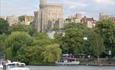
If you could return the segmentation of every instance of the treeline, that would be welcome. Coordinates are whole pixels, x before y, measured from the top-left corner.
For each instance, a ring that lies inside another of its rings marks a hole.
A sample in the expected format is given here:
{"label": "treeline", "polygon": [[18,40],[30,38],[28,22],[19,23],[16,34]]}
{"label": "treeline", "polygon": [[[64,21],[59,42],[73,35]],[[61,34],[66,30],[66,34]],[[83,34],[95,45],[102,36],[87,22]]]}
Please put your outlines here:
{"label": "treeline", "polygon": [[46,33],[37,33],[34,29],[33,30],[31,26],[32,25],[28,26],[22,24],[18,24],[10,26],[9,27],[8,22],[2,19],[0,19],[0,52],[4,53],[5,57],[5,59],[8,59],[14,61],[18,61],[25,62],[27,64],[41,64],[54,63],[54,62],[59,60],[60,58],[61,53],[62,51],[59,46],[59,44],[54,41],[50,39],[49,38]]}
{"label": "treeline", "polygon": [[113,22],[109,20],[104,20],[97,22],[96,27],[91,29],[87,27],[86,26],[85,24],[75,23],[71,22],[65,25],[64,29],[63,27],[64,33],[56,33],[55,35],[55,39],[50,39],[47,34],[48,33],[42,33],[38,32],[30,26],[25,26],[27,25],[20,24],[9,26],[7,21],[0,18],[0,52],[3,52],[5,56],[4,55],[5,59],[8,59],[14,61],[19,61],[24,62],[27,64],[40,64],[55,63],[55,61],[59,61],[61,57],[61,54],[71,54],[75,55],[75,56],[84,54],[88,56],[89,55],[93,58],[110,56],[109,51],[113,51],[111,53],[111,57],[114,56],[115,56],[115,24],[111,23]]}

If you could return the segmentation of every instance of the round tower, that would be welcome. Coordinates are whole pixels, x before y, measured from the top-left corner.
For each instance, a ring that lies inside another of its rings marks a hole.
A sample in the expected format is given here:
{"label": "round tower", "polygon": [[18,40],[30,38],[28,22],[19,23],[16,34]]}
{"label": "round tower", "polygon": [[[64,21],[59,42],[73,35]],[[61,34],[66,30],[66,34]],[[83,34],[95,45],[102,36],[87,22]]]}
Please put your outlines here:
{"label": "round tower", "polygon": [[38,7],[43,8],[46,4],[47,6],[47,0],[40,0],[40,6]]}

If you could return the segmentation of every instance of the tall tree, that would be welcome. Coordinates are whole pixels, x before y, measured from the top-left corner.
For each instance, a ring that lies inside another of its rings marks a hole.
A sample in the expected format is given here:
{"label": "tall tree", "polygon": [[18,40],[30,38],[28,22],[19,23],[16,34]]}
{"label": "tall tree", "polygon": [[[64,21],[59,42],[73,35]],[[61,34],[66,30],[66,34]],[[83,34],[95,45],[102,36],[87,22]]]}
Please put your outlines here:
{"label": "tall tree", "polygon": [[69,53],[74,54],[79,54],[83,53],[83,34],[80,30],[73,28],[69,28],[71,29],[67,29],[65,32],[65,35],[62,40],[61,48],[63,49],[63,53],[68,53],[71,54]]}
{"label": "tall tree", "polygon": [[113,50],[111,49],[115,48],[115,25],[112,21],[108,19],[109,20],[103,20],[98,22],[95,29],[97,32],[98,33],[99,33],[104,40],[104,44],[107,49],[105,50]]}
{"label": "tall tree", "polygon": [[18,23],[20,24],[15,24],[10,27],[10,31],[13,32],[18,31],[22,32],[26,32],[31,35],[32,35],[37,32],[30,26],[32,25],[27,25],[29,26],[22,24]]}
{"label": "tall tree", "polygon": [[5,20],[1,18],[0,19],[0,34],[7,33],[9,29],[9,23]]}
{"label": "tall tree", "polygon": [[55,62],[60,60],[61,56],[60,58],[61,54],[61,49],[60,49],[58,44],[50,44],[52,45],[47,45],[49,46],[45,47],[45,50],[42,54],[43,57],[43,61],[46,63],[55,63]]}
{"label": "tall tree", "polygon": [[6,46],[6,58],[10,59],[11,60],[17,60],[17,57],[16,59],[18,51],[23,47],[26,46],[31,46],[32,40],[31,36],[24,32],[12,32],[11,35],[10,34],[6,40],[5,44]]}
{"label": "tall tree", "polygon": [[7,35],[3,34],[1,35],[0,36],[0,53],[2,53],[2,56],[5,51],[5,40],[7,37]]}
{"label": "tall tree", "polygon": [[96,57],[98,57],[103,53],[105,52],[105,48],[103,40],[103,38],[100,38],[102,37],[98,34],[94,32],[92,32],[92,36],[90,38],[90,42],[91,40],[90,45],[89,50],[90,48],[89,52],[90,54]]}

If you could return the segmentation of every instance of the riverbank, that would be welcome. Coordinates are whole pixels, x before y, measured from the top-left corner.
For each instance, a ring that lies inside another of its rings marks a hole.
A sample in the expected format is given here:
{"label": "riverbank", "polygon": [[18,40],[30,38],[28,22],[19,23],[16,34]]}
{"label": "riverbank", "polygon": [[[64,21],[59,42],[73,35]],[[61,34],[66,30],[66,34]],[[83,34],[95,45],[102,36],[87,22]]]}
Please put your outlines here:
{"label": "riverbank", "polygon": [[78,65],[90,66],[115,66],[115,64],[80,64]]}
{"label": "riverbank", "polygon": [[115,61],[111,60],[112,61],[108,60],[110,61],[105,61],[99,60],[101,61],[93,60],[89,60],[85,61],[80,61],[80,64],[56,64],[52,63],[48,64],[33,64],[30,66],[115,66]]}
{"label": "riverbank", "polygon": [[37,64],[33,65],[28,65],[31,66],[115,66],[115,64],[62,64],[64,65],[60,64]]}
{"label": "riverbank", "polygon": [[115,60],[109,60],[102,59],[98,60],[82,60],[80,61],[80,65],[95,66],[115,66]]}

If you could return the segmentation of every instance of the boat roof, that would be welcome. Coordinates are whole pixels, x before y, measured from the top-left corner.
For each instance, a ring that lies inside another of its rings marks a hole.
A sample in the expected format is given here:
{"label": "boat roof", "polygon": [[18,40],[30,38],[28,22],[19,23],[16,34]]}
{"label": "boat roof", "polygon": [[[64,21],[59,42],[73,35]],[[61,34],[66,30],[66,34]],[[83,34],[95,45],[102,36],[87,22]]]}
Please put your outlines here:
{"label": "boat roof", "polygon": [[17,62],[13,62],[9,63],[6,63],[6,65],[13,64],[24,64],[25,66],[25,63]]}

